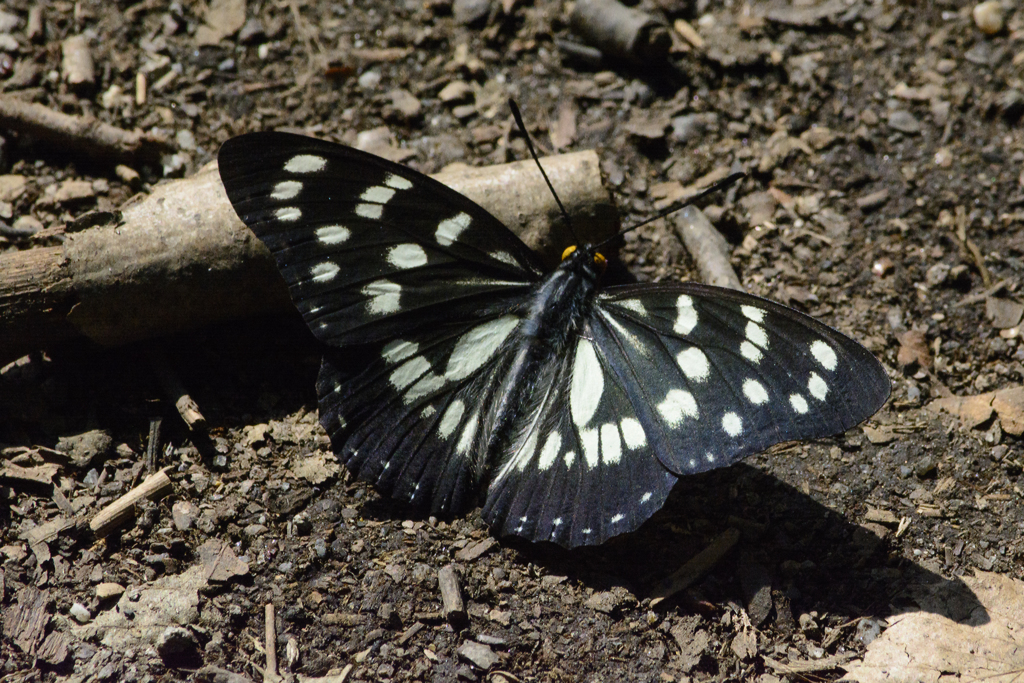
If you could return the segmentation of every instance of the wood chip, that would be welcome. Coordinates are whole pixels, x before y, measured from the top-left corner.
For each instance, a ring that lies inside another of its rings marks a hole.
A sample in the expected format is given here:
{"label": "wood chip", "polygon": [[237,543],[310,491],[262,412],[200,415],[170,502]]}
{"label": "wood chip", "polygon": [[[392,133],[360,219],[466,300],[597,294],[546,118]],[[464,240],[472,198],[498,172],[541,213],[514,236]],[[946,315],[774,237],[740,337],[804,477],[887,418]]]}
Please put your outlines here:
{"label": "wood chip", "polygon": [[443,614],[446,620],[456,629],[463,627],[467,622],[467,616],[459,587],[457,574],[453,565],[447,565],[438,571],[439,589],[441,594],[443,609]]}

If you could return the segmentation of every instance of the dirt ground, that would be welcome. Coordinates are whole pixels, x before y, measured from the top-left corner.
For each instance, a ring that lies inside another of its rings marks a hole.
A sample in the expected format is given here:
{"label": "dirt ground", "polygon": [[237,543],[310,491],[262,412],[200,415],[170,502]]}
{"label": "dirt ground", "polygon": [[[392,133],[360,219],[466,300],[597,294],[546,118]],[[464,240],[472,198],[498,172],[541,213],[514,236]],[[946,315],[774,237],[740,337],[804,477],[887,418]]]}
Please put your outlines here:
{"label": "dirt ground", "polygon": [[[922,590],[945,591],[966,615],[977,605],[958,577],[980,569],[1024,579],[1021,424],[991,410],[970,422],[928,408],[934,400],[1016,388],[1024,379],[1019,286],[1024,275],[1023,18],[1010,4],[825,2],[819,4],[645,0],[637,7],[672,29],[669,50],[634,63],[598,54],[571,27],[569,5],[547,0],[482,0],[125,2],[8,0],[0,11],[0,95],[165,136],[171,143],[160,160],[119,167],[34,134],[0,129],[0,249],[5,254],[60,244],[63,225],[92,211],[111,211],[163,179],[188,176],[215,157],[222,141],[249,130],[286,129],[382,150],[427,173],[457,161],[480,167],[527,156],[504,102],[515,97],[543,152],[595,149],[625,226],[635,224],[710,174],[744,169],[750,176],[705,210],[731,242],[733,264],[747,290],[801,309],[860,340],[884,362],[894,383],[891,400],[870,422],[836,438],[794,446],[679,483],[665,507],[637,532],[581,551],[491,538],[478,512],[449,522],[414,517],[340,469],[316,420],[317,346],[296,316],[237,321],[107,350],[70,349],[30,355],[0,371],[0,601],[4,616],[0,681],[266,680],[265,605],[273,605],[280,675],[380,681],[718,681],[837,680],[889,617],[914,609]],[[627,236],[620,260],[640,280],[696,279],[695,266],[672,229],[662,221]],[[134,518],[100,540],[88,528],[94,515],[162,466],[171,480],[168,496],[139,504]],[[153,358],[162,357],[206,417],[208,437],[191,435],[162,389]],[[705,550],[726,550],[667,600],[652,600],[677,570]],[[465,614],[443,608],[437,572],[453,564]],[[91,78],[80,79],[82,64],[73,35],[95,64]],[[12,468],[52,468],[44,480],[28,480]],[[146,453],[159,419],[159,446]]]}

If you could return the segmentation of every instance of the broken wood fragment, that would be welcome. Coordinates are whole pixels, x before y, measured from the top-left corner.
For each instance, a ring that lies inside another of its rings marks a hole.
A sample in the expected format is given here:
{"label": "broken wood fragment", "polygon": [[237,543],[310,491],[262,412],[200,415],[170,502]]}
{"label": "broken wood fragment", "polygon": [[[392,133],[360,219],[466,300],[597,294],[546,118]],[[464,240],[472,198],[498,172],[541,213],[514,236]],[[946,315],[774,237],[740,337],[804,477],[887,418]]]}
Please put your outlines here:
{"label": "broken wood fragment", "polygon": [[439,589],[441,594],[443,610],[442,611],[444,618],[457,630],[466,624],[467,616],[458,583],[458,578],[454,566],[449,564],[442,568],[438,572]]}
{"label": "broken wood fragment", "polygon": [[147,478],[140,484],[104,508],[88,524],[98,539],[104,537],[123,523],[134,516],[134,506],[143,499],[157,500],[171,492],[172,488],[172,483],[164,470],[160,470]]}
{"label": "broken wood fragment", "polygon": [[667,27],[652,16],[636,8],[627,7],[615,0],[578,0],[570,17],[570,25],[573,32],[601,51],[606,56],[624,61],[636,66],[643,65],[659,65],[665,63],[672,42]]}
{"label": "broken wood fragment", "polygon": [[670,217],[678,234],[696,263],[702,282],[711,285],[744,291],[744,287],[731,265],[729,244],[723,235],[715,228],[704,214],[696,206],[687,206]]}
{"label": "broken wood fragment", "polygon": [[734,528],[728,528],[718,536],[703,550],[686,563],[678,570],[664,580],[655,585],[651,592],[651,606],[653,607],[662,601],[684,590],[695,582],[720,560],[738,541],[740,537],[740,531]]}

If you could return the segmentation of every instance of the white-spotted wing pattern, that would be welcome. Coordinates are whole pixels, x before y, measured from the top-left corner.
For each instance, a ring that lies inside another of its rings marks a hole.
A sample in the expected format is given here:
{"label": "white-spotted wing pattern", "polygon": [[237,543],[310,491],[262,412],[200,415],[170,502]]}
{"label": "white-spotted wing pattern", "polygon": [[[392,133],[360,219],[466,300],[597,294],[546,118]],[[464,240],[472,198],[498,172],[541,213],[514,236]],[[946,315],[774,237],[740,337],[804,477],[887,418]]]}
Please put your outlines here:
{"label": "white-spotted wing pattern", "polygon": [[483,516],[496,532],[573,546],[596,544],[638,527],[662,506],[678,477],[726,465],[778,443],[840,433],[872,415],[888,397],[889,383],[882,366],[860,345],[823,324],[778,304],[737,292],[693,284],[667,284],[601,288],[592,247],[580,247],[553,272],[544,275],[535,254],[487,212],[459,194],[410,169],[349,148],[295,135],[261,132],[232,139],[220,150],[220,172],[229,197],[239,216],[270,249],[303,318],[326,347],[318,385],[320,418],[338,455],[352,472],[390,495],[436,515],[451,517],[482,504]]}

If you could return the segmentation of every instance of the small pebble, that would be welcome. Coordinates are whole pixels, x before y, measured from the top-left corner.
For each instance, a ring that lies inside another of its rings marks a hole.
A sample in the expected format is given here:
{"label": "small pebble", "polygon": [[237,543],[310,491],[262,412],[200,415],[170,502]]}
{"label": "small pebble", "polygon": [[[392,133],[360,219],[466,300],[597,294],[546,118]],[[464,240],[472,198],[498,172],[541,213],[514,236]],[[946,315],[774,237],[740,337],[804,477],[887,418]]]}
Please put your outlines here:
{"label": "small pebble", "polygon": [[91,613],[85,606],[77,602],[72,605],[69,611],[70,615],[78,622],[84,624],[91,620]]}
{"label": "small pebble", "polygon": [[973,8],[973,17],[976,24],[981,31],[990,35],[996,34],[1002,31],[1004,27],[1004,19],[1002,6],[999,0],[987,0],[984,2],[980,3]]}

